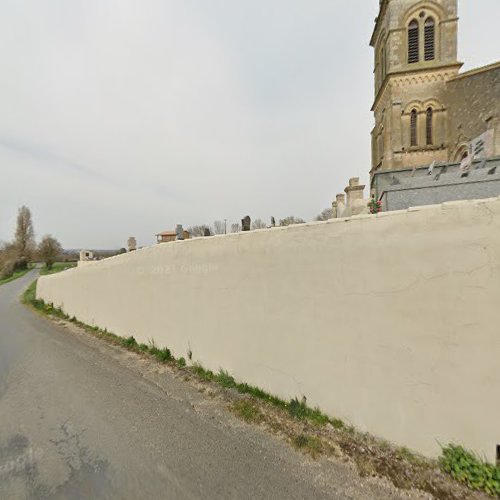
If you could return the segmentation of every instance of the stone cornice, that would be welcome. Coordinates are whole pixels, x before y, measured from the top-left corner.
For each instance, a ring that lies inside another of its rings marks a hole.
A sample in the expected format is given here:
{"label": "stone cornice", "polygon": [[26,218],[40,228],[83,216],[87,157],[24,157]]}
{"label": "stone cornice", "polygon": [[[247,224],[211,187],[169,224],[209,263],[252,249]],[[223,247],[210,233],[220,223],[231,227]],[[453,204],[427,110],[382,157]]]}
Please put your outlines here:
{"label": "stone cornice", "polygon": [[411,79],[419,79],[422,83],[441,80],[445,82],[445,78],[450,79],[456,75],[450,74],[448,77],[447,73],[452,70],[459,70],[464,63],[458,62],[447,65],[436,67],[430,67],[426,66],[410,70],[404,70],[392,72],[388,74],[383,84],[380,88],[375,98],[371,111],[374,111],[390,83],[400,84],[405,83],[411,83]]}

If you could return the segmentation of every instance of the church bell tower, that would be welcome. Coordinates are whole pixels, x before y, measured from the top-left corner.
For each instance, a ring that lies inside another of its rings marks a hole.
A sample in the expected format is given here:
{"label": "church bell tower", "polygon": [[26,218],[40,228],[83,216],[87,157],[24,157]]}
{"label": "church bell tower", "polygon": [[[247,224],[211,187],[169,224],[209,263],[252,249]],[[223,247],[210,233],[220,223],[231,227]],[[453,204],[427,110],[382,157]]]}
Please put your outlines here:
{"label": "church bell tower", "polygon": [[392,170],[429,164],[433,161],[448,161],[446,90],[446,81],[457,75],[462,65],[457,59],[457,37],[458,27],[457,6],[458,0],[380,0],[380,10],[370,44],[374,49],[375,100],[372,108],[375,118],[375,126],[372,132],[372,173],[381,170]]}

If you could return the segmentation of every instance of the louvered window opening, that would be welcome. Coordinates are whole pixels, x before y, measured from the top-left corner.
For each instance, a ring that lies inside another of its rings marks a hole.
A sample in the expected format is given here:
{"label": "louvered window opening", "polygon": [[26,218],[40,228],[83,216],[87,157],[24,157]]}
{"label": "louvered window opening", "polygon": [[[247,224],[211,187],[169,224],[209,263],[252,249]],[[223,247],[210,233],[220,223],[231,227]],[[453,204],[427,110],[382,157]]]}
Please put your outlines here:
{"label": "louvered window opening", "polygon": [[433,112],[432,108],[427,109],[426,122],[426,141],[427,145],[433,145]]}
{"label": "louvered window opening", "polygon": [[432,18],[428,18],[425,23],[424,30],[424,43],[425,61],[430,61],[435,59],[435,23]]}
{"label": "louvered window opening", "polygon": [[418,22],[414,20],[410,24],[408,30],[408,63],[415,63],[419,62],[419,27]]}
{"label": "louvered window opening", "polygon": [[410,120],[410,143],[412,147],[418,145],[417,138],[417,112],[414,108],[411,113]]}

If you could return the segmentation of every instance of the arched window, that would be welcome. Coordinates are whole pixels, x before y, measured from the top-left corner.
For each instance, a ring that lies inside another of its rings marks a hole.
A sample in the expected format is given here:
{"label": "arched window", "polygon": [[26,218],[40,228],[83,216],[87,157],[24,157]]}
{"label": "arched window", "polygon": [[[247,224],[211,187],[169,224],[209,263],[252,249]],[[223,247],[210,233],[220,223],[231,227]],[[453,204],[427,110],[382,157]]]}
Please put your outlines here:
{"label": "arched window", "polygon": [[410,121],[410,144],[412,147],[418,145],[417,124],[417,119],[418,115],[416,109],[411,110]]}
{"label": "arched window", "polygon": [[419,62],[419,25],[418,21],[414,19],[410,23],[408,27],[408,64]]}
{"label": "arched window", "polygon": [[430,17],[426,19],[424,27],[424,53],[425,61],[430,61],[435,59],[435,23],[434,18]]}
{"label": "arched window", "polygon": [[432,145],[433,143],[433,109],[429,107],[427,110],[426,115],[426,144],[428,145]]}

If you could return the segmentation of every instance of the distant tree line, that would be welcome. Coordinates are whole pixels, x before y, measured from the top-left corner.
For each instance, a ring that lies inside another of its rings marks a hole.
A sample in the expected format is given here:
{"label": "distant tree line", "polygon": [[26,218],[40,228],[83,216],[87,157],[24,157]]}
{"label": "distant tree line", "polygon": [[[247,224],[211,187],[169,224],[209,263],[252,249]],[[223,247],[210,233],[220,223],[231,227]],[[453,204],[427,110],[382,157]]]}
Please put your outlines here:
{"label": "distant tree line", "polygon": [[[226,221],[217,220],[210,224],[195,225],[188,228],[188,230],[192,238],[217,235],[217,234],[236,233],[242,231],[242,227],[240,223],[232,223],[228,226]],[[302,224],[306,222],[304,219],[292,215],[279,220],[278,226],[288,226],[298,224]],[[274,227],[273,221],[269,224],[267,224],[261,219],[257,219],[251,222],[251,229],[256,230]],[[325,221],[333,218],[333,211],[331,207],[324,210],[313,219],[316,221]]]}
{"label": "distant tree line", "polygon": [[36,242],[31,212],[28,207],[22,206],[18,211],[15,234],[13,240],[10,242],[0,244],[0,279],[10,278],[14,273],[27,269],[30,262],[37,261],[44,262],[47,267],[51,268],[63,251],[61,246],[57,239],[50,235],[44,235],[38,244]]}

